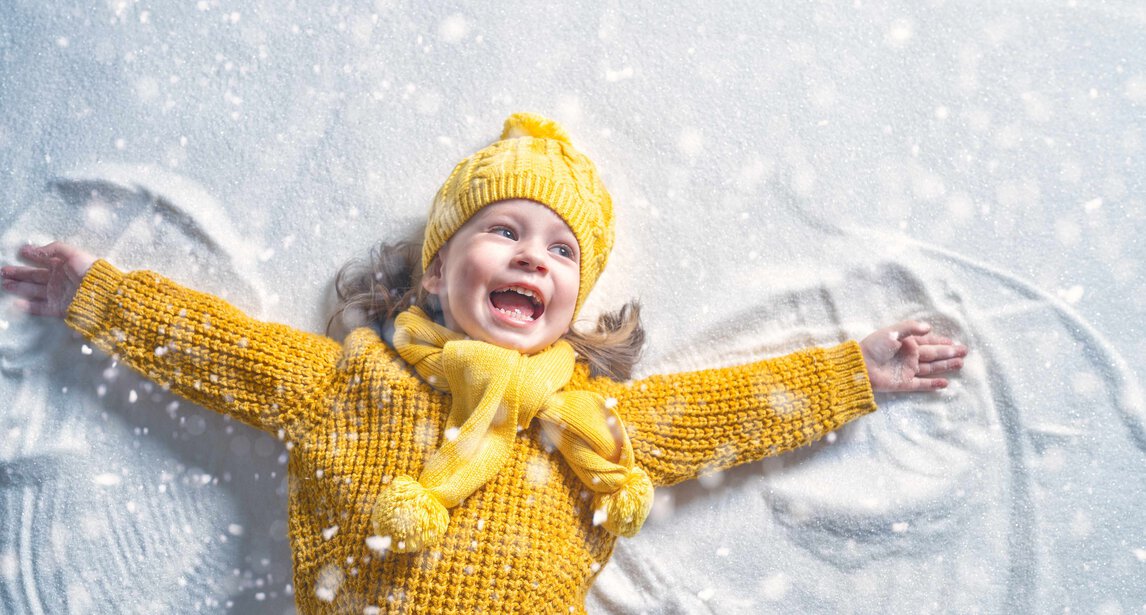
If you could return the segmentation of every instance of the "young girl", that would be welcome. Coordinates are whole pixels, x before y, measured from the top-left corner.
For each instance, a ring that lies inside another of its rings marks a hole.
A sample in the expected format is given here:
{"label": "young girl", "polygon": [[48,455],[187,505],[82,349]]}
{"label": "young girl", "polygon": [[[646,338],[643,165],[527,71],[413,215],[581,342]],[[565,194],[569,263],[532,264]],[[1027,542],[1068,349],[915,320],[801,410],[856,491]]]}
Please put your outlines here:
{"label": "young girl", "polygon": [[594,332],[571,329],[613,246],[612,203],[590,160],[573,148],[561,127],[541,117],[518,113],[507,120],[502,138],[459,163],[433,201],[421,246],[406,244],[381,249],[372,268],[343,270],[338,285],[344,314],[362,310],[374,323],[352,331],[343,342],[248,318],[220,299],[183,288],[152,272],[125,273],[64,243],[22,248],[19,255],[34,266],[2,268],[3,284],[31,314],[62,317],[99,347],[188,399],[280,436],[290,452],[290,530],[298,608],[304,612],[582,612],[587,589],[611,554],[617,536],[635,535],[650,511],[654,485],[668,485],[804,445],[875,408],[872,391],[921,391],[947,386],[937,374],[960,369],[967,350],[912,320],[879,330],[862,340],[735,367],[627,380],[643,339],[635,303],[601,318]]}

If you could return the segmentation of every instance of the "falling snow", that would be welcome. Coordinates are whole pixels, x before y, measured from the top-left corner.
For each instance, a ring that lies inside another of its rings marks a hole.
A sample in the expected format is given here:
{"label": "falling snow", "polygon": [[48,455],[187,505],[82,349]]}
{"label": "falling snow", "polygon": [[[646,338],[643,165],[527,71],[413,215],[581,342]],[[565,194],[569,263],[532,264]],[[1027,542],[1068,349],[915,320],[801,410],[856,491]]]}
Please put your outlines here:
{"label": "falling snow", "polygon": [[390,548],[392,541],[391,536],[375,536],[367,537],[366,542],[367,546],[372,550],[379,553],[385,553]]}
{"label": "falling snow", "polygon": [[[313,7],[249,0],[139,3],[115,0],[80,18],[50,2],[0,9],[13,31],[0,84],[5,259],[24,241],[75,240],[124,267],[147,267],[226,298],[241,309],[311,331],[322,331],[329,283],[339,263],[407,230],[459,156],[490,139],[509,110],[555,114],[599,164],[617,207],[616,249],[585,313],[640,297],[650,342],[637,373],[701,369],[853,338],[896,318],[923,318],[970,344],[975,353],[954,389],[924,398],[879,397],[880,411],[789,455],[663,489],[644,535],[616,546],[616,565],[590,564],[599,575],[589,612],[756,612],[772,610],[1030,612],[1138,612],[1146,602],[1141,576],[1145,553],[1141,466],[1146,350],[1146,200],[1141,169],[1146,148],[1146,58],[1137,3],[1062,2],[1047,11],[1016,2],[724,4],[669,10],[585,3],[542,11],[512,2],[493,11],[462,4],[444,10],[380,2]],[[287,464],[309,444],[290,434],[265,434],[176,399],[70,334],[36,324],[0,303],[0,394],[11,401],[0,418],[0,497],[29,533],[0,538],[0,582],[7,596],[54,596],[77,611],[287,612],[297,591],[329,602],[345,597],[345,579],[388,556],[390,537],[372,536],[357,547],[376,561],[329,564],[312,584],[293,586],[286,516]],[[172,367],[203,355],[171,330],[139,350]],[[524,480],[537,486],[555,480],[551,459],[528,460]],[[415,428],[425,450],[457,434],[429,421]],[[659,441],[639,451],[670,466],[682,442]],[[808,410],[804,398],[784,390],[771,399],[791,417]],[[170,567],[136,561],[138,543],[175,555]],[[173,305],[173,314],[225,336],[223,323]],[[745,413],[733,425],[697,424],[699,430],[735,433],[761,425]],[[335,515],[315,532],[338,544],[348,524]],[[374,445],[377,433],[354,425],[337,442]],[[262,350],[254,337],[232,340],[232,349],[256,357]],[[216,394],[222,375],[194,383],[196,395]],[[99,345],[140,341],[117,327]],[[358,602],[360,612],[383,612],[384,595]],[[657,421],[687,421],[674,400]],[[44,515],[65,514],[78,530],[57,529]],[[71,498],[59,514],[45,504],[52,493]],[[19,612],[54,612],[53,604],[9,606]],[[108,181],[121,190],[92,191],[92,179]],[[405,393],[380,389],[380,406]],[[158,198],[125,198],[140,186]],[[348,485],[341,471],[323,483]]]}

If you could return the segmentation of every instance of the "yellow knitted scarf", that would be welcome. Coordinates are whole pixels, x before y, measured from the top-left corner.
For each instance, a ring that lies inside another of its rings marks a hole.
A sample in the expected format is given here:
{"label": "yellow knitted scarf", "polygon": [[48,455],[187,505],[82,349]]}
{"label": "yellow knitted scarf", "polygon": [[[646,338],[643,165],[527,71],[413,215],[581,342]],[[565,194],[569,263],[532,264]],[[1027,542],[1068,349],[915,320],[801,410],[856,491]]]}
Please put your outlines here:
{"label": "yellow knitted scarf", "polygon": [[542,421],[543,435],[553,443],[583,483],[594,492],[594,521],[616,535],[632,536],[640,529],[652,505],[653,485],[645,472],[635,465],[632,446],[620,418],[601,395],[587,391],[560,391],[568,382],[574,369],[575,353],[563,340],[529,357],[513,350],[470,339],[433,322],[419,308],[413,307],[395,319],[394,349],[432,386],[453,396],[442,445],[428,460],[418,480],[405,476],[396,477],[380,494],[372,514],[373,527],[378,536],[389,537],[391,550],[412,553],[437,542],[449,523],[449,511],[495,476],[509,457],[517,431],[527,428],[535,416]]}

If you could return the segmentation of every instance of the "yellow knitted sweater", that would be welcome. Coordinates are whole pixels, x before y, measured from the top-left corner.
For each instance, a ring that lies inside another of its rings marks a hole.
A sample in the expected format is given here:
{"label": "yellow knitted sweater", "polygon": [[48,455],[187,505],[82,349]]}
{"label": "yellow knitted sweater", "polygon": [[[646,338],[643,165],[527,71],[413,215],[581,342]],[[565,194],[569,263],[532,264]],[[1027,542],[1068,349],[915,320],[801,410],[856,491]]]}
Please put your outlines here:
{"label": "yellow knitted sweater", "polygon": [[[511,457],[500,473],[452,511],[449,527],[439,544],[413,555],[380,551],[369,520],[379,490],[396,475],[418,475],[426,458],[438,448],[450,400],[423,383],[371,329],[357,329],[341,344],[325,337],[253,320],[218,298],[185,289],[151,272],[122,273],[103,260],[89,270],[69,310],[68,323],[96,344],[154,381],[191,400],[283,438],[289,449],[289,528],[293,552],[296,599],[300,612],[369,613],[584,612],[584,594],[613,551],[615,537],[593,524],[589,493],[556,451],[546,447],[536,424],[519,434]],[[637,461],[657,485],[668,485],[806,444],[875,408],[859,346],[851,341],[831,348],[815,348],[742,366],[652,377],[626,384],[590,376],[580,364],[568,388],[594,390],[615,401],[631,438]]]}

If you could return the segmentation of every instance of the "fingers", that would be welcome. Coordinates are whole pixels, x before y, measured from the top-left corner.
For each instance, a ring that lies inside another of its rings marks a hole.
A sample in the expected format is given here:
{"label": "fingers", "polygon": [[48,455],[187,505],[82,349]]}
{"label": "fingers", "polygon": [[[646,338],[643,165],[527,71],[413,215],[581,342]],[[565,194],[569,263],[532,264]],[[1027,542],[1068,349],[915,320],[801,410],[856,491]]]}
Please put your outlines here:
{"label": "fingers", "polygon": [[53,271],[60,270],[70,279],[76,281],[83,277],[98,258],[69,244],[57,241],[40,247],[26,245],[20,248],[18,252],[19,258]]}
{"label": "fingers", "polygon": [[961,370],[969,349],[944,336],[932,333],[931,324],[916,320],[905,320],[876,331],[860,342],[873,387],[877,392],[914,392],[943,389],[949,386],[949,381],[937,375]]}
{"label": "fingers", "polygon": [[942,373],[956,371],[962,368],[964,359],[958,358],[953,359],[943,360],[920,364],[917,373],[920,376],[929,376]]}
{"label": "fingers", "polygon": [[38,267],[8,266],[0,268],[0,273],[5,281],[12,280],[46,285],[49,282],[51,273],[50,270]]}
{"label": "fingers", "polygon": [[920,347],[920,359],[921,363],[926,363],[965,357],[968,352],[967,347],[953,343],[943,344],[927,343],[926,338],[922,338],[923,342]]}
{"label": "fingers", "polygon": [[947,380],[942,378],[914,378],[908,385],[907,391],[919,391],[936,390],[946,388],[949,384]]}
{"label": "fingers", "polygon": [[80,280],[95,259],[89,255],[68,244],[61,242],[53,242],[43,246],[25,245],[18,250],[18,257],[36,266],[8,266],[0,268],[1,288],[17,297],[14,306],[21,311],[38,316],[63,317]]}
{"label": "fingers", "polygon": [[0,268],[0,274],[2,274],[2,289],[25,299],[36,300],[43,300],[47,298],[47,287],[50,279],[51,271],[36,267],[9,266]]}
{"label": "fingers", "polygon": [[968,348],[947,338],[934,335],[927,335],[920,338],[921,343],[917,376],[930,376],[947,372],[954,372],[960,370],[964,364],[963,358],[968,355]]}
{"label": "fingers", "polygon": [[55,241],[43,246],[24,245],[20,248],[18,253],[20,257],[29,262],[49,267],[60,261],[66,261],[77,253],[76,249],[65,242]]}
{"label": "fingers", "polygon": [[20,297],[32,300],[45,300],[47,297],[47,285],[21,281],[5,277],[2,283],[2,287],[5,291],[10,292]]}

